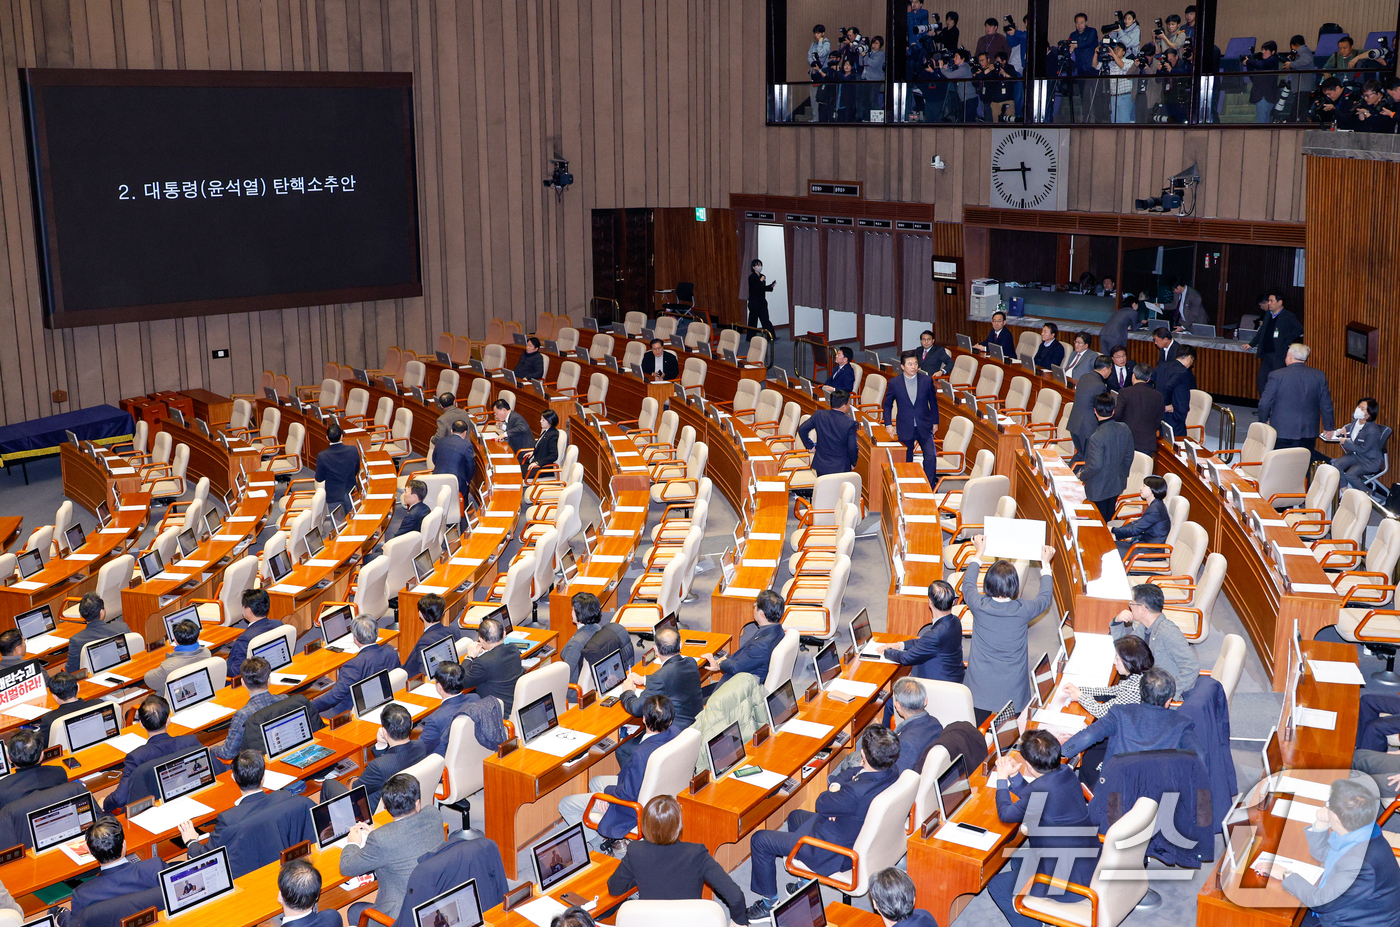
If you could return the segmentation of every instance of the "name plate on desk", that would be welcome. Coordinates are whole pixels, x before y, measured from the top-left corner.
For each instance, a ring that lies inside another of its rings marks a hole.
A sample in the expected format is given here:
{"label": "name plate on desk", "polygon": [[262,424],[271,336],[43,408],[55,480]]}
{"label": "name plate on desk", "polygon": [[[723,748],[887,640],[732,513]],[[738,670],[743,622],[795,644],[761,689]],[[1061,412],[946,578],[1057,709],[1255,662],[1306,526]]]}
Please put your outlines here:
{"label": "name plate on desk", "polygon": [[519,737],[508,740],[499,745],[496,751],[497,758],[503,758],[519,749],[520,745]]}
{"label": "name plate on desk", "polygon": [[296,844],[282,851],[280,859],[283,864],[311,855],[311,841],[307,840]]}
{"label": "name plate on desk", "polygon": [[502,906],[503,912],[508,912],[530,900],[533,896],[534,882],[527,881],[520,886],[507,892],[503,897]]}
{"label": "name plate on desk", "polygon": [[26,853],[25,845],[21,844],[9,848],[0,852],[0,865],[8,864],[24,857]]}
{"label": "name plate on desk", "polygon": [[592,690],[582,694],[578,700],[578,709],[586,709],[596,702],[597,698],[597,690]]}
{"label": "name plate on desk", "polygon": [[757,728],[753,737],[753,745],[757,747],[767,740],[771,734],[771,728],[767,723]]}
{"label": "name plate on desk", "polygon": [[146,927],[157,922],[159,916],[157,907],[153,906],[144,910],[125,918],[120,921],[120,927]]}
{"label": "name plate on desk", "polygon": [[691,794],[697,794],[709,784],[711,775],[709,770],[703,770],[694,776],[690,783],[690,790]]}

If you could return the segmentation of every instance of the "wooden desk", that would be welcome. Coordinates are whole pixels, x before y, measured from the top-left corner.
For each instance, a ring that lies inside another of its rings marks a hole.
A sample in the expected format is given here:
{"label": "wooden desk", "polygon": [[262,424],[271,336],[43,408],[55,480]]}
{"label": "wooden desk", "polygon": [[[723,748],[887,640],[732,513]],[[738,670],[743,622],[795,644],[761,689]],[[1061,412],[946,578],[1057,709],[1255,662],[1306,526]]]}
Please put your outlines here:
{"label": "wooden desk", "polygon": [[0,516],[0,553],[7,551],[18,538],[23,520],[22,516]]}
{"label": "wooden desk", "polygon": [[211,425],[211,431],[215,422],[228,422],[233,411],[234,400],[206,389],[182,389],[180,393],[192,401],[196,417]]}
{"label": "wooden desk", "polygon": [[228,450],[217,440],[206,437],[191,425],[187,428],[167,419],[161,429],[170,434],[174,446],[184,442],[190,450],[186,477],[191,485],[203,476],[209,478],[211,489],[224,496],[233,486],[240,471],[250,475],[258,469],[261,461],[261,450],[242,441],[235,441]]}
{"label": "wooden desk", "polygon": [[[111,507],[115,507],[113,489],[124,495],[140,492],[141,483],[138,471],[124,459],[98,451],[106,458],[112,461],[113,471],[109,473],[94,457],[65,442],[59,449],[64,496],[76,502],[91,512],[95,512],[101,503],[105,502]],[[19,527],[17,518],[12,531],[17,535]]]}
{"label": "wooden desk", "polygon": [[[560,897],[569,891],[587,899],[597,898],[597,905],[592,911],[599,918],[635,893],[635,889],[625,895],[613,896],[607,887],[607,882],[621,861],[604,853],[590,853],[591,865],[555,886],[546,895],[567,906]],[[533,923],[517,911],[505,912],[500,904],[483,913],[484,923],[490,927],[534,927]]]}

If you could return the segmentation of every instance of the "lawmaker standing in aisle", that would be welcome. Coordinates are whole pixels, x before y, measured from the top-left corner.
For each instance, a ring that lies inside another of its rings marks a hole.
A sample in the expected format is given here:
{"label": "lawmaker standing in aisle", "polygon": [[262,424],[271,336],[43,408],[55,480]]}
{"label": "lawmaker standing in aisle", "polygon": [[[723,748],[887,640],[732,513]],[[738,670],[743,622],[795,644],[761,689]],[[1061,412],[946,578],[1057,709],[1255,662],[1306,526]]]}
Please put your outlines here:
{"label": "lawmaker standing in aisle", "polygon": [[766,299],[767,293],[772,292],[776,286],[776,281],[769,283],[763,273],[763,263],[756,259],[751,262],[751,272],[748,279],[748,327],[763,329],[771,340],[773,336],[772,323],[769,316]]}
{"label": "lawmaker standing in aisle", "polygon": [[[923,454],[923,468],[931,486],[936,484],[937,451],[933,439],[939,420],[936,393],[932,378],[920,371],[917,351],[906,351],[901,356],[901,375],[888,385],[883,402],[883,422],[887,428],[896,424],[896,437],[906,447],[906,461],[913,462],[916,442]],[[893,414],[897,407],[897,419]]]}
{"label": "lawmaker standing in aisle", "polygon": [[796,432],[806,449],[813,450],[812,467],[818,477],[830,474],[854,471],[859,455],[857,422],[849,415],[849,394],[844,390],[836,390],[830,394],[830,409],[819,409],[800,423]]}

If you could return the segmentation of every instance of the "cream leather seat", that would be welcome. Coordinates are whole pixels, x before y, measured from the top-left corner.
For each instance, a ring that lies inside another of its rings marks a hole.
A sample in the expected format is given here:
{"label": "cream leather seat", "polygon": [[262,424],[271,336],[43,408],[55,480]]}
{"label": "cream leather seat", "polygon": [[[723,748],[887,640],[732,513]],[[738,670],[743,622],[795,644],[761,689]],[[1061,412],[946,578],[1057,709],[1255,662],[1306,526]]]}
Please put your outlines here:
{"label": "cream leather seat", "polygon": [[1227,705],[1231,701],[1242,673],[1245,656],[1245,643],[1242,636],[1235,634],[1227,634],[1223,640],[1221,651],[1211,671],[1211,676],[1223,687],[1227,700]]}
{"label": "cream leather seat", "polygon": [[1187,591],[1189,597],[1183,600],[1174,595],[1183,592],[1181,586],[1177,585],[1167,593],[1172,597],[1161,613],[1179,626],[1187,640],[1193,643],[1200,643],[1209,636],[1210,620],[1216,599],[1221,589],[1228,566],[1225,556],[1217,551],[1207,556],[1200,576]]}
{"label": "cream leather seat", "polygon": [[[789,873],[802,878],[811,878],[853,896],[866,895],[872,874],[898,863],[906,851],[905,825],[914,801],[919,782],[919,774],[911,769],[906,771],[871,802],[864,822],[850,851],[842,850],[836,851],[853,860],[853,866],[826,876],[811,870],[795,857],[796,849],[807,843],[813,843],[813,838],[806,836],[800,838],[794,852],[789,854],[786,866]],[[823,843],[822,848],[830,849],[831,845]]]}

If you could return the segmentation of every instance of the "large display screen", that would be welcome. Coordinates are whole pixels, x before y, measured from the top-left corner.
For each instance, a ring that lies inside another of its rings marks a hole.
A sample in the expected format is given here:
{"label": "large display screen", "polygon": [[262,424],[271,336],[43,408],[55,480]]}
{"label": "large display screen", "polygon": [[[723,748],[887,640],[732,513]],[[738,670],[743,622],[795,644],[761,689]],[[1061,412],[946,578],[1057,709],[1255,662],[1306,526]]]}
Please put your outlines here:
{"label": "large display screen", "polygon": [[29,145],[47,325],[54,328],[421,295],[413,129],[412,74],[350,73],[27,69],[25,77]]}

